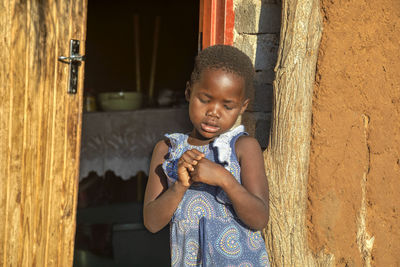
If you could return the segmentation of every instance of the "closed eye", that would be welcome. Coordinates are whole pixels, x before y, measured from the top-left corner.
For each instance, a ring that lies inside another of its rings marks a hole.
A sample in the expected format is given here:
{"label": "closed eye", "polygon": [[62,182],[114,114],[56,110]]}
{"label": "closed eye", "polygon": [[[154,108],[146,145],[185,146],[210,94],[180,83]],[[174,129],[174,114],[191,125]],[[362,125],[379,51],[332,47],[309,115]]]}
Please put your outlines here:
{"label": "closed eye", "polygon": [[209,101],[209,99],[202,97],[198,97],[199,101],[202,103],[208,103]]}
{"label": "closed eye", "polygon": [[232,110],[234,108],[227,105],[224,105],[224,107],[228,110]]}

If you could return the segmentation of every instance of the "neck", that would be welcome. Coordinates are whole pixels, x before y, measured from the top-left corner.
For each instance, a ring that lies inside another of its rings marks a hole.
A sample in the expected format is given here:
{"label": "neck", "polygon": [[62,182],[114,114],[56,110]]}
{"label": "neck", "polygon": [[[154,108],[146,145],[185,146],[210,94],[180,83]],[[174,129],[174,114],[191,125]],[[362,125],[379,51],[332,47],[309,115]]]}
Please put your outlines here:
{"label": "neck", "polygon": [[201,135],[194,129],[193,129],[191,133],[189,135],[187,142],[192,145],[197,146],[207,145],[208,144],[215,140],[215,139],[217,136],[213,138],[206,138]]}

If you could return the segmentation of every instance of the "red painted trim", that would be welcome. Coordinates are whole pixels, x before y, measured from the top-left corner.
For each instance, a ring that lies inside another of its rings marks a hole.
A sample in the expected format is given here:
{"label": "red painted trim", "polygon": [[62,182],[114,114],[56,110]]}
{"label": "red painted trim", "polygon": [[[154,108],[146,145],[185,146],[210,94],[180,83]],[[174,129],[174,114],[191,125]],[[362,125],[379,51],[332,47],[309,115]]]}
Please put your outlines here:
{"label": "red painted trim", "polygon": [[216,40],[218,20],[218,14],[217,1],[219,0],[211,0],[211,20],[210,39],[210,45],[211,45],[215,44],[217,40]]}
{"label": "red painted trim", "polygon": [[233,45],[234,18],[235,18],[233,6],[233,0],[201,0],[200,3],[200,28],[199,26],[200,36],[202,33],[202,49],[215,44],[222,44]]}
{"label": "red painted trim", "polygon": [[225,23],[224,34],[224,44],[231,45],[233,45],[234,27],[235,16],[234,11],[233,4],[233,0],[226,0],[225,7]]}
{"label": "red painted trim", "polygon": [[203,0],[203,9],[202,28],[203,32],[202,33],[202,37],[203,41],[202,48],[203,49],[211,45],[211,13],[212,9],[211,4],[211,0]]}
{"label": "red painted trim", "polygon": [[214,0],[215,2],[215,21],[214,28],[215,26],[214,40],[213,44],[224,44],[225,26],[224,28],[225,22],[225,0]]}

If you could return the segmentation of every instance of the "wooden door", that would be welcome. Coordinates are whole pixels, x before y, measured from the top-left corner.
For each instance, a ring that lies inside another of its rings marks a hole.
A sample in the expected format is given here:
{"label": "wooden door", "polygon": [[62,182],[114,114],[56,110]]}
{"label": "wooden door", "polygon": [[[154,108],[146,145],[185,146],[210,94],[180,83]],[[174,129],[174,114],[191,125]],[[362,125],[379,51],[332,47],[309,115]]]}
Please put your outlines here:
{"label": "wooden door", "polygon": [[83,64],[79,69],[78,94],[67,94],[68,65],[57,60],[60,55],[69,56],[69,39],[81,40],[81,54],[84,54],[84,46],[86,26],[87,0],[1,0],[0,6],[0,166],[0,266],[72,266],[74,243],[79,161],[83,80]]}

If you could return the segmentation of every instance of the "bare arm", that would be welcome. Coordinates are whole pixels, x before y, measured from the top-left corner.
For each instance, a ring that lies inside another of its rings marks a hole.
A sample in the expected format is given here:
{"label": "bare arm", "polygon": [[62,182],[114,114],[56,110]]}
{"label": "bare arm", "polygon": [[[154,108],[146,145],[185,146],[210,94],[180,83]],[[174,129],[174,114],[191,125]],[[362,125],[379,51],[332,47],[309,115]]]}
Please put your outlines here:
{"label": "bare arm", "polygon": [[242,184],[238,183],[231,173],[220,165],[206,159],[202,159],[191,174],[193,180],[203,182],[212,185],[220,186],[228,195],[239,218],[249,227],[256,230],[261,230],[267,225],[269,217],[269,197],[268,184],[265,172],[263,159],[261,149],[257,141],[253,137],[244,136],[239,138],[236,144],[236,151],[241,167],[241,176]]}
{"label": "bare arm", "polygon": [[152,159],[150,165],[149,176],[145,192],[143,208],[144,224],[149,231],[154,233],[160,230],[169,223],[178,205],[186,192],[187,188],[179,183],[176,183],[168,189],[167,183],[167,179],[162,169],[162,164],[166,155],[168,152],[168,146],[164,140],[157,143],[154,149]]}
{"label": "bare arm", "polygon": [[144,225],[149,231],[154,233],[160,230],[169,223],[175,211],[187,190],[192,182],[187,171],[193,169],[193,165],[197,165],[197,160],[201,159],[204,155],[196,150],[187,151],[183,154],[178,163],[178,180],[173,185],[168,188],[167,179],[162,169],[162,164],[168,151],[168,146],[164,140],[157,143],[154,149],[149,172],[149,176],[146,188],[143,207]]}
{"label": "bare arm", "polygon": [[241,167],[241,174],[242,186],[234,179],[226,179],[222,187],[230,199],[237,214],[242,221],[251,228],[259,230],[263,229],[267,225],[269,218],[269,196],[268,183],[265,171],[263,158],[261,149],[256,139],[247,136],[243,136],[236,142],[236,151]]}

